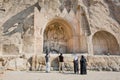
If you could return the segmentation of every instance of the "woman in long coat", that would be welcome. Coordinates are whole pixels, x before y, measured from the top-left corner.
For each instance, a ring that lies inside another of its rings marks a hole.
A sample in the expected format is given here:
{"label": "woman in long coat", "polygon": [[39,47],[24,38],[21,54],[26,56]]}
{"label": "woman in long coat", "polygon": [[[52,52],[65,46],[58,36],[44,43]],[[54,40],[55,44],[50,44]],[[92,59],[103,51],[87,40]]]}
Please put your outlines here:
{"label": "woman in long coat", "polygon": [[73,61],[74,65],[74,71],[75,75],[77,73],[79,73],[79,69],[78,56],[76,54]]}
{"label": "woman in long coat", "polygon": [[84,56],[82,54],[80,62],[80,74],[87,74],[86,64],[86,60]]}

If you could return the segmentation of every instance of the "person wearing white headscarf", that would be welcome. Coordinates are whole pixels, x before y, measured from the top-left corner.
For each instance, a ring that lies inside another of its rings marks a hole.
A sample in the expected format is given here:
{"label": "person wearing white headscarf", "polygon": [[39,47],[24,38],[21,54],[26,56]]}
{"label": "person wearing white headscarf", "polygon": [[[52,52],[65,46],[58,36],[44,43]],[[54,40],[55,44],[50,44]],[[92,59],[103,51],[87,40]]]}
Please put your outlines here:
{"label": "person wearing white headscarf", "polygon": [[75,54],[73,62],[74,64],[74,72],[75,74],[79,73],[79,67],[78,60],[78,56],[76,55]]}

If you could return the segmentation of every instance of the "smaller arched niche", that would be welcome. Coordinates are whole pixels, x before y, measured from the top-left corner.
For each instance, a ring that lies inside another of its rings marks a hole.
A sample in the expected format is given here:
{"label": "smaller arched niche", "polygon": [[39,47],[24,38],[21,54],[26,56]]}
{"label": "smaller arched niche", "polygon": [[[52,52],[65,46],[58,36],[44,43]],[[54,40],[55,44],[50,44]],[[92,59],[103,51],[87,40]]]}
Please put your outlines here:
{"label": "smaller arched niche", "polygon": [[93,37],[93,46],[94,54],[97,55],[119,55],[119,45],[116,38],[114,37],[115,36],[110,33],[106,31],[99,31],[95,33]]}
{"label": "smaller arched niche", "polygon": [[43,49],[45,52],[46,49],[56,52],[54,53],[60,52],[64,53],[68,53],[72,52],[73,47],[73,43],[72,45],[71,41],[73,33],[71,28],[69,24],[65,21],[60,19],[56,19],[52,20],[51,22],[49,22],[44,31],[44,42]]}

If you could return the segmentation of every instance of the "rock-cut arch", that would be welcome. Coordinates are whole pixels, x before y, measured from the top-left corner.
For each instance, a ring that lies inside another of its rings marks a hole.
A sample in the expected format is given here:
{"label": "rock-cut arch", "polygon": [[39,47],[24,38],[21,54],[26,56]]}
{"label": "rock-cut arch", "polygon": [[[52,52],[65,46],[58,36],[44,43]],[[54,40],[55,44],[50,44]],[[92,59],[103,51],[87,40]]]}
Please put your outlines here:
{"label": "rock-cut arch", "polygon": [[110,33],[106,31],[99,31],[95,33],[93,37],[93,50],[95,55],[110,55],[108,54],[113,55],[118,55],[119,53],[119,45],[116,38],[114,37],[115,36]]}
{"label": "rock-cut arch", "polygon": [[73,52],[73,34],[74,32],[72,28],[68,22],[62,19],[54,19],[48,23],[44,31],[44,41],[43,48],[44,52],[46,49],[56,52],[68,53]]}

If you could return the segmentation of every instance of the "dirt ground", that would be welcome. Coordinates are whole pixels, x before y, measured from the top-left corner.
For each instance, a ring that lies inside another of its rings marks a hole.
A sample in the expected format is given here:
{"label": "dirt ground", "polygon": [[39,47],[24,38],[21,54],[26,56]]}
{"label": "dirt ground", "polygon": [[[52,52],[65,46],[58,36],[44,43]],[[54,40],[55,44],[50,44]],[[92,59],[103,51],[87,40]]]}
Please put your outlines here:
{"label": "dirt ground", "polygon": [[21,71],[9,71],[5,72],[2,76],[2,74],[0,74],[0,80],[120,80],[120,72],[108,72],[98,71],[100,72],[92,71],[88,71],[88,74],[86,75],[75,74],[72,72],[58,73],[60,72],[54,71],[53,71],[49,73],[42,72],[38,71],[37,72],[33,71],[29,72]]}

